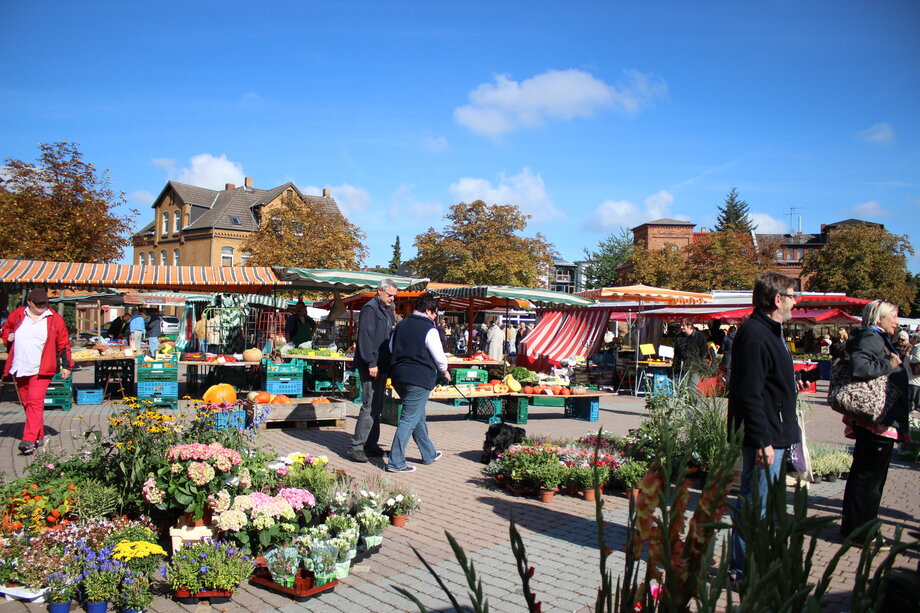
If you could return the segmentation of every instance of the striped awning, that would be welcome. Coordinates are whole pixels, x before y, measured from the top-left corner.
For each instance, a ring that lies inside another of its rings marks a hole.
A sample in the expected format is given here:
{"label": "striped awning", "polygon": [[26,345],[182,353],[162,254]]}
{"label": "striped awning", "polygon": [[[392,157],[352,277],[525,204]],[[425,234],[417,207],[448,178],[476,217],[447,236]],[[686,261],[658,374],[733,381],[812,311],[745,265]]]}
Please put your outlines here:
{"label": "striped awning", "polygon": [[38,285],[52,287],[77,287],[145,289],[169,289],[211,292],[221,292],[270,293],[274,287],[291,285],[287,281],[279,280],[271,267],[214,267],[192,266],[151,266],[87,263],[77,263],[0,259],[0,283],[15,284],[27,286]]}
{"label": "striped awning", "polygon": [[[441,291],[446,288],[469,287],[461,284],[449,284],[430,282],[424,291],[419,290],[411,291],[400,290],[396,296],[397,310],[399,304],[404,301],[412,302],[427,290],[440,296],[439,306],[441,311],[467,311],[471,309],[475,311],[507,308],[520,309],[529,309],[534,306],[528,301],[521,299],[484,297],[462,298],[444,296]],[[358,310],[368,301],[376,295],[376,290],[353,295],[339,300],[344,305],[354,310]],[[337,300],[331,299],[313,303],[316,308],[332,309]]]}
{"label": "striped awning", "polygon": [[593,298],[600,301],[628,301],[661,303],[672,305],[697,304],[713,302],[713,295],[707,294],[662,288],[639,284],[639,285],[600,288],[579,292],[578,295],[588,298]]}
{"label": "striped awning", "polygon": [[456,298],[498,298],[526,300],[538,306],[589,306],[594,304],[594,300],[566,293],[540,289],[498,285],[479,285],[440,289],[436,291],[439,295]]}
{"label": "striped awning", "polygon": [[546,311],[537,327],[525,338],[517,358],[517,364],[539,371],[545,371],[554,366],[559,366],[563,360],[574,358],[588,358],[600,344],[610,316],[610,310],[601,308],[590,309],[570,309]]}
{"label": "striped awning", "polygon": [[370,288],[376,288],[383,279],[391,279],[398,289],[408,291],[424,289],[428,283],[428,279],[417,279],[370,272],[329,269],[290,268],[276,267],[274,270],[279,278],[289,282],[293,289],[305,291],[324,291],[355,292]]}

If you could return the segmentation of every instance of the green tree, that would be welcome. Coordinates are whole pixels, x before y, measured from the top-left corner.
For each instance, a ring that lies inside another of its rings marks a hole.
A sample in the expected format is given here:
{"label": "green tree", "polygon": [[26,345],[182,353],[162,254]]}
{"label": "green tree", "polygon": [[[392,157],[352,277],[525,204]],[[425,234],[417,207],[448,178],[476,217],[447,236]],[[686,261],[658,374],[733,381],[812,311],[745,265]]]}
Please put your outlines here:
{"label": "green tree", "polygon": [[642,284],[673,289],[687,289],[688,273],[685,254],[676,246],[668,244],[661,249],[648,249],[640,245],[636,245],[626,264],[631,265],[625,274],[624,283],[629,284]]}
{"label": "green tree", "polygon": [[59,142],[51,144],[39,144],[40,156],[35,164],[7,157],[0,189],[0,258],[14,258],[84,262],[111,262],[119,259],[129,245],[133,219],[138,213],[132,209],[126,216],[119,216],[114,209],[125,203],[124,194],[113,191],[107,170],[99,174],[93,165],[85,162],[76,143]]}
{"label": "green tree", "polygon": [[395,242],[392,246],[393,250],[393,255],[389,265],[389,274],[397,274],[399,269],[402,264],[401,257],[401,251],[400,238],[397,234]]}
{"label": "green tree", "polygon": [[826,244],[820,249],[806,254],[803,263],[803,277],[807,278],[807,289],[814,291],[833,292],[844,292],[850,296],[871,299],[883,298],[897,304],[901,313],[911,313],[911,305],[917,289],[907,281],[907,256],[914,253],[907,236],[896,236],[880,226],[862,225],[838,227],[829,233]]}
{"label": "green tree", "polygon": [[714,230],[718,232],[727,231],[731,231],[749,233],[756,229],[748,213],[749,206],[747,202],[739,199],[737,190],[734,186],[727,196],[723,206],[718,207],[719,213]]}
{"label": "green tree", "polygon": [[462,203],[451,206],[444,220],[448,222],[442,233],[432,228],[414,238],[417,256],[408,262],[415,275],[449,283],[488,284],[503,284],[527,287],[545,285],[552,269],[553,258],[557,255],[552,245],[539,233],[534,237],[523,236],[530,215],[523,214],[516,205],[490,205],[478,200],[468,204]]}
{"label": "green tree", "polygon": [[772,244],[755,245],[751,234],[730,230],[721,232],[711,232],[702,239],[685,248],[687,279],[684,289],[691,291],[706,292],[714,289],[733,290],[751,290],[758,275],[772,267],[772,254],[776,246]]}
{"label": "green tree", "polygon": [[915,293],[914,299],[911,306],[911,311],[909,316],[912,318],[920,318],[920,273],[914,274],[912,275],[908,272],[908,283],[913,286]]}
{"label": "green tree", "polygon": [[621,227],[618,235],[613,232],[599,242],[596,251],[584,250],[586,258],[589,262],[585,272],[585,283],[586,289],[609,287],[617,285],[617,267],[625,263],[633,251],[633,245],[631,233],[627,228]]}
{"label": "green tree", "polygon": [[364,244],[365,234],[337,211],[309,205],[298,197],[287,196],[279,204],[262,210],[262,218],[259,229],[243,243],[242,250],[251,253],[249,264],[253,266],[281,266],[336,269],[356,269],[362,266],[367,253]]}

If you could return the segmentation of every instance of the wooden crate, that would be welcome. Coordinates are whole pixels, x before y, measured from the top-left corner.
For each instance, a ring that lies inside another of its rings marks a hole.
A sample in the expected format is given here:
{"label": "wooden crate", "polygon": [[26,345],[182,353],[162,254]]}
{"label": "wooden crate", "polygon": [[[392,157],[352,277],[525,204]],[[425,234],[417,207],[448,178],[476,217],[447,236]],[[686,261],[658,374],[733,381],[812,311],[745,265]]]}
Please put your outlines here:
{"label": "wooden crate", "polygon": [[314,403],[303,402],[295,404],[273,405],[256,405],[256,410],[263,410],[268,409],[270,412],[267,419],[261,424],[261,429],[276,428],[295,429],[318,428],[331,428],[344,429],[346,424],[346,407],[344,402]]}

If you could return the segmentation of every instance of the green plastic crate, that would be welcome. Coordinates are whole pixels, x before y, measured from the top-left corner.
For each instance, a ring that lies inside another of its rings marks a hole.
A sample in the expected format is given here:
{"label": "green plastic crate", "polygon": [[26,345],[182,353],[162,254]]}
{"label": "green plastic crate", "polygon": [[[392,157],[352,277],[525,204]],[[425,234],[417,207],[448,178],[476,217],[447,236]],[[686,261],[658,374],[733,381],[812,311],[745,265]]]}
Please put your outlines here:
{"label": "green plastic crate", "polygon": [[398,426],[401,415],[402,407],[402,401],[389,396],[385,396],[381,413],[380,421],[382,423],[394,426]]}
{"label": "green plastic crate", "polygon": [[44,403],[44,409],[60,409],[64,411],[70,411],[72,407],[72,399],[69,395],[68,397],[46,397]]}
{"label": "green plastic crate", "polygon": [[46,393],[46,397],[71,397],[73,394],[72,384],[68,381],[66,383],[60,384],[53,383],[48,386]]}
{"label": "green plastic crate", "polygon": [[454,368],[450,370],[453,383],[457,384],[462,383],[471,383],[473,382],[484,383],[488,381],[488,371],[480,369]]}
{"label": "green plastic crate", "polygon": [[527,397],[507,397],[503,399],[502,414],[502,418],[504,422],[520,425],[527,424],[529,402]]}
{"label": "green plastic crate", "polygon": [[544,396],[533,396],[531,404],[534,406],[559,407],[565,407],[565,396]]}
{"label": "green plastic crate", "polygon": [[475,397],[471,399],[467,419],[472,420],[483,421],[489,423],[497,423],[501,421],[502,411],[502,398],[497,398]]}

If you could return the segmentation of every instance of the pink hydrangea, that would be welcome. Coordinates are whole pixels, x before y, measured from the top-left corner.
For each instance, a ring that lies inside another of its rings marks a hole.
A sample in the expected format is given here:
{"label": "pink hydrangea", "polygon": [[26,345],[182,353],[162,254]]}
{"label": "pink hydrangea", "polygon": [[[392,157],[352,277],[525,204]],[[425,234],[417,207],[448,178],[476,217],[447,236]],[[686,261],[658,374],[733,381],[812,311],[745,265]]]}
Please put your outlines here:
{"label": "pink hydrangea", "polygon": [[315,507],[316,502],[313,494],[307,490],[296,488],[285,488],[280,490],[279,495],[288,501],[294,510],[300,510],[305,506],[311,508]]}
{"label": "pink hydrangea", "polygon": [[164,499],[164,492],[158,488],[154,477],[149,477],[144,483],[142,487],[142,497],[150,504],[157,505],[162,503]]}
{"label": "pink hydrangea", "polygon": [[188,476],[195,485],[200,486],[208,484],[214,479],[215,473],[214,469],[208,464],[204,462],[193,462],[189,464],[187,472]]}

